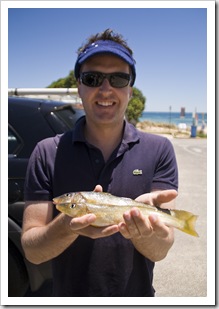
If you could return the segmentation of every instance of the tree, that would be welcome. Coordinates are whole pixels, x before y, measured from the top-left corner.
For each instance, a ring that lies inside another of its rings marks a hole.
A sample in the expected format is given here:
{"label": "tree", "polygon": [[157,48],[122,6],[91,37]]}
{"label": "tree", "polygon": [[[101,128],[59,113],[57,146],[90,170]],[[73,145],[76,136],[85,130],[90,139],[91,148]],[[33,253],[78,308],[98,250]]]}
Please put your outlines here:
{"label": "tree", "polygon": [[51,83],[48,87],[49,88],[73,88],[77,87],[76,78],[75,80],[74,72],[72,69],[69,73],[69,75],[67,77],[58,79],[58,80]]}
{"label": "tree", "polygon": [[129,102],[126,112],[126,117],[128,121],[135,125],[138,121],[142,113],[145,108],[145,105],[146,99],[143,95],[141,91],[135,87],[133,87],[133,93],[132,97]]}
{"label": "tree", "polygon": [[[135,125],[138,121],[145,107],[146,98],[145,98],[140,90],[135,87],[133,87],[133,93],[132,97],[129,102],[126,112],[126,117],[128,121]],[[71,70],[68,76],[64,78],[61,78],[56,81],[52,82],[48,87],[49,88],[73,88],[77,87],[77,85],[73,70]]]}

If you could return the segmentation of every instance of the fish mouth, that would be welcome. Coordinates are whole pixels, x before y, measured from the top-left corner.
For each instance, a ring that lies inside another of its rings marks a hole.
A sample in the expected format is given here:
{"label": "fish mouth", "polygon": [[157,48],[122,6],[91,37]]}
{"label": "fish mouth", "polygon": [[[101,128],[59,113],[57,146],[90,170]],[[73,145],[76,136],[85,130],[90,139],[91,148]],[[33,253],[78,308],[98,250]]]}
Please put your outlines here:
{"label": "fish mouth", "polygon": [[59,200],[58,198],[53,198],[52,202],[53,200],[53,204],[58,204]]}

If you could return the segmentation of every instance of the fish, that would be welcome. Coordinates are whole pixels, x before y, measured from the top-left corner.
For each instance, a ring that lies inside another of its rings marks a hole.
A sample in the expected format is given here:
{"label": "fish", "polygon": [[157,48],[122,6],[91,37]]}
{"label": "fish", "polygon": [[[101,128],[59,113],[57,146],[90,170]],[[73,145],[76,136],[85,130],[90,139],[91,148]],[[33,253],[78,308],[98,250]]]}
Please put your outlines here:
{"label": "fish", "polygon": [[53,198],[53,202],[59,211],[71,217],[79,217],[88,214],[93,214],[96,216],[96,220],[91,225],[98,227],[102,227],[117,224],[124,221],[123,216],[124,213],[134,207],[137,207],[144,216],[148,216],[154,214],[156,214],[163,223],[170,227],[173,227],[183,232],[196,237],[199,236],[195,229],[195,226],[198,216],[188,211],[175,209],[163,209],[157,206],[154,206],[125,197],[118,197],[109,193],[105,192],[83,191],[85,192],[76,192],[66,193],[57,197]]}

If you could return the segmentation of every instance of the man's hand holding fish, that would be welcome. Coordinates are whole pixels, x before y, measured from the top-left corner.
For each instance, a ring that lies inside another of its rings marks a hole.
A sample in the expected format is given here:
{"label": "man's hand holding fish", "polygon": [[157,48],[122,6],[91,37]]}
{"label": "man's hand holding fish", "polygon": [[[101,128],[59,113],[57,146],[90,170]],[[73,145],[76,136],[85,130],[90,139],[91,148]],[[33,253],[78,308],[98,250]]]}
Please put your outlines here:
{"label": "man's hand holding fish", "polygon": [[[113,225],[105,227],[98,227],[98,228],[91,225],[96,220],[96,216],[93,214],[86,214],[86,215],[79,217],[78,217],[71,219],[70,223],[70,227],[75,234],[85,236],[95,239],[109,236],[119,231],[119,229],[118,225]],[[102,192],[102,187],[99,185],[97,185],[94,190],[94,192]]]}
{"label": "man's hand holding fish", "polygon": [[[148,217],[144,216],[137,208],[134,208],[129,211],[124,213],[124,222],[119,223],[119,230],[122,235],[126,238],[131,240],[136,249],[143,255],[151,260],[156,261],[160,260],[164,258],[168,252],[174,241],[173,228],[168,226],[161,222],[160,218],[155,214],[149,215]],[[177,192],[174,190],[167,190],[163,191],[156,191],[139,196],[135,201],[143,202],[149,204],[155,205],[162,204],[162,208],[175,208],[174,198],[177,196]]]}
{"label": "man's hand holding fish", "polygon": [[112,225],[105,227],[95,227],[90,224],[95,223],[96,217],[94,214],[88,214],[81,217],[79,217],[71,219],[70,224],[69,224],[71,229],[76,235],[80,235],[88,237],[94,239],[105,237],[112,235],[119,231],[119,226],[117,225]]}

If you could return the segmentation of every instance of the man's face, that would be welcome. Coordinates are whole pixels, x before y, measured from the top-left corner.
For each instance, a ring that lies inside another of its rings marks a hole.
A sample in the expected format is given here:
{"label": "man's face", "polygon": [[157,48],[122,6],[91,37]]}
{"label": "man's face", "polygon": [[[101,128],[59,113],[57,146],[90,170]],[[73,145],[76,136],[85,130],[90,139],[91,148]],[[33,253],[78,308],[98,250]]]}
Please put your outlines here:
{"label": "man's face", "polygon": [[[112,87],[107,79],[105,78],[102,84],[98,87],[90,87],[85,85],[81,82],[78,82],[78,91],[80,96],[82,100],[85,111],[87,120],[95,123],[107,125],[114,125],[118,122],[123,121],[125,112],[130,98],[132,94],[132,89],[129,85],[122,88],[118,88]],[[103,73],[111,73],[120,72],[130,74],[130,69],[128,64],[118,57],[111,55],[98,55],[89,59],[82,65],[81,72],[91,72],[95,71]]]}

